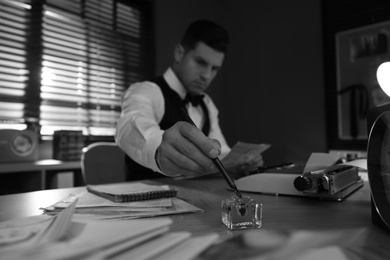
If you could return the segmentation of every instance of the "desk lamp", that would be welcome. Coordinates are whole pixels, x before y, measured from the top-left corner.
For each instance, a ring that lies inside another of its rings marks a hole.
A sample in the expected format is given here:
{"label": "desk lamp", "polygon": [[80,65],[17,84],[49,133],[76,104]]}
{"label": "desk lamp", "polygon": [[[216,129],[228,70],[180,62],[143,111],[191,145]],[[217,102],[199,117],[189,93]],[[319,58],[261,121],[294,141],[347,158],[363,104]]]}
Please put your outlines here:
{"label": "desk lamp", "polygon": [[[378,225],[387,230],[390,231],[390,104],[386,104],[369,110],[367,117],[367,125],[369,134],[367,150],[367,159],[368,175],[371,192],[371,203],[372,219],[373,223]],[[385,62],[380,65],[377,70],[377,79],[380,86],[385,93],[390,97],[390,62]]]}

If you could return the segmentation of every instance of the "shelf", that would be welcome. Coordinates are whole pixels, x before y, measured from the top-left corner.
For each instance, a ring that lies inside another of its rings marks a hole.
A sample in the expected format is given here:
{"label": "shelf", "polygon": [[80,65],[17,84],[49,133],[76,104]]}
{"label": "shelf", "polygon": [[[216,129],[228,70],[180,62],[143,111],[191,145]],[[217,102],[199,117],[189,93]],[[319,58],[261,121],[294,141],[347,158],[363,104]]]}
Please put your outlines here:
{"label": "shelf", "polygon": [[41,160],[34,162],[24,162],[8,163],[4,163],[0,164],[0,174],[4,173],[21,172],[25,172],[45,170],[58,170],[77,169],[81,169],[81,165],[80,161],[62,161],[51,159],[44,159],[46,160]]}
{"label": "shelf", "polygon": [[0,185],[1,193],[4,194],[16,193],[30,191],[49,189],[71,187],[84,185],[81,172],[81,161],[62,161],[51,159],[46,159],[33,162],[23,162],[1,163],[0,166]]}

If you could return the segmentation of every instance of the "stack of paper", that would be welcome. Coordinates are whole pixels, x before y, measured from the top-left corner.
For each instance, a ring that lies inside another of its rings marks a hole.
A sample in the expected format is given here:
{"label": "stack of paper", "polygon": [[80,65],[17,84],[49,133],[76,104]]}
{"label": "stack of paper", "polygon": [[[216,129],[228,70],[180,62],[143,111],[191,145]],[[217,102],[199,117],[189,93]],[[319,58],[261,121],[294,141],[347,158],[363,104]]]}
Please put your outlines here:
{"label": "stack of paper", "polygon": [[304,230],[262,229],[258,229],[248,230],[243,233],[238,233],[227,239],[210,247],[198,257],[203,260],[233,260],[237,259],[246,260],[321,260],[335,259],[339,260],[360,259],[384,259],[373,251],[368,252],[369,257],[359,256],[348,248],[360,248],[356,245],[366,231],[367,232],[366,228],[356,228],[352,229]]}
{"label": "stack of paper", "polygon": [[167,218],[152,219],[154,218],[123,221],[79,221],[71,220],[76,202],[75,200],[70,206],[55,216],[44,215],[8,221],[0,223],[0,255],[2,259],[37,259],[41,260],[50,259],[155,259],[193,259],[218,239],[217,234],[212,234],[193,238],[189,232],[169,232],[169,225],[173,222]]}
{"label": "stack of paper", "polygon": [[[78,200],[75,211],[75,217],[78,219],[129,219],[177,214],[195,212],[199,212],[203,210],[196,207],[176,197],[129,202],[114,202],[84,190],[77,194],[71,194],[66,198],[48,207],[43,208],[46,214],[56,214],[68,206],[76,199]],[[105,190],[122,191],[126,190],[130,191],[151,190],[152,185],[148,185],[138,182],[133,183],[125,183],[104,185]],[[156,186],[156,188],[162,188],[166,189],[168,187],[160,186]]]}
{"label": "stack of paper", "polygon": [[[193,259],[218,239],[218,235],[212,234],[196,237],[192,237],[190,232],[169,232],[169,227],[172,222],[170,218],[160,218],[134,219],[138,218],[202,211],[200,209],[176,197],[117,203],[84,190],[80,193],[72,195],[44,209],[47,214],[33,217],[8,221],[0,223],[0,259],[37,259],[41,260],[50,259],[134,259]],[[154,187],[139,183],[105,184],[104,191],[111,192],[112,190],[126,192],[153,191],[154,189],[165,190],[170,188],[160,186]],[[109,221],[118,218],[132,220],[120,221]],[[97,221],[102,219],[106,221]]]}

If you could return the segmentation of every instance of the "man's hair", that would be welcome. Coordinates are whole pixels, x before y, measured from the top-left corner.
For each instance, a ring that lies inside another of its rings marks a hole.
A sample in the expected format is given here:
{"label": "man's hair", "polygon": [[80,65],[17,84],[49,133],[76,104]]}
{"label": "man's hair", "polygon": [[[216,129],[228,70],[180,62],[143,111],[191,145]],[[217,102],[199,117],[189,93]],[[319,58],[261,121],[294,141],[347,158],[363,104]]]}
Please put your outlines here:
{"label": "man's hair", "polygon": [[187,52],[188,50],[194,49],[199,42],[203,42],[208,46],[217,51],[225,53],[227,52],[227,48],[229,44],[229,36],[226,30],[221,26],[211,21],[207,20],[199,20],[190,24],[185,33],[181,42],[181,44]]}

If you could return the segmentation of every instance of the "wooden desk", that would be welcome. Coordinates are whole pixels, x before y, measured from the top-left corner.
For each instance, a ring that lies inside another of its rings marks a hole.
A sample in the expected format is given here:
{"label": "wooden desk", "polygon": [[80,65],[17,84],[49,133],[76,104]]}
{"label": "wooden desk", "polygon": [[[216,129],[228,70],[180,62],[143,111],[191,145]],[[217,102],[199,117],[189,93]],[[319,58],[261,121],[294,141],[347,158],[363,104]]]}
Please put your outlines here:
{"label": "wooden desk", "polygon": [[[341,202],[327,201],[322,201],[315,199],[297,197],[279,196],[256,194],[248,194],[254,199],[263,204],[263,229],[294,230],[300,229],[311,230],[335,230],[360,228],[364,231],[357,241],[352,243],[359,255],[367,256],[360,259],[372,259],[373,254],[372,247],[381,247],[381,257],[387,255],[390,260],[390,233],[372,224],[369,186],[366,182],[363,187]],[[207,234],[211,232],[217,232],[223,239],[247,231],[230,231],[221,223],[220,201],[235,194],[227,189],[227,185],[221,177],[209,177],[201,179],[180,180],[165,178],[146,182],[153,184],[167,184],[177,189],[179,197],[184,199],[190,203],[203,209],[203,213],[193,213],[169,216],[175,221],[171,227],[171,231],[189,231],[196,235]],[[41,214],[39,207],[50,205],[65,197],[70,193],[83,189],[82,187],[48,190],[0,196],[0,221],[21,217]]]}

